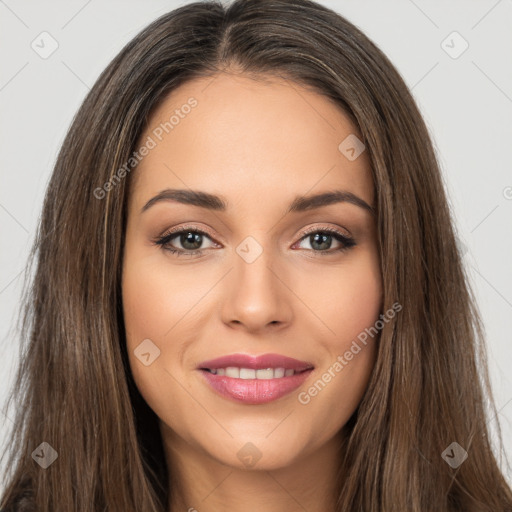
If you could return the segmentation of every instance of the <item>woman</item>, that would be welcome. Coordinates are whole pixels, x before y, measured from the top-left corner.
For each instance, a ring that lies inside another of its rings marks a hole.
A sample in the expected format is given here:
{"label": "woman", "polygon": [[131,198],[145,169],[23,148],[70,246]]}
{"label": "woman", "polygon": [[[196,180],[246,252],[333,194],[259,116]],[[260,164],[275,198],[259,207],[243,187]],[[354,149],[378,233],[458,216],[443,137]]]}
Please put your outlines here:
{"label": "woman", "polygon": [[491,395],[486,371],[480,320],[461,265],[440,172],[425,124],[401,77],[380,50],[343,17],[311,1],[239,0],[226,7],[216,1],[189,4],[161,17],[130,42],[105,70],[82,105],[63,145],[48,190],[33,255],[38,262],[24,317],[25,352],[17,383],[19,410],[8,459],[11,470],[2,503],[3,510],[272,511],[276,510],[389,511],[511,511],[512,494],[491,451],[484,408]]}

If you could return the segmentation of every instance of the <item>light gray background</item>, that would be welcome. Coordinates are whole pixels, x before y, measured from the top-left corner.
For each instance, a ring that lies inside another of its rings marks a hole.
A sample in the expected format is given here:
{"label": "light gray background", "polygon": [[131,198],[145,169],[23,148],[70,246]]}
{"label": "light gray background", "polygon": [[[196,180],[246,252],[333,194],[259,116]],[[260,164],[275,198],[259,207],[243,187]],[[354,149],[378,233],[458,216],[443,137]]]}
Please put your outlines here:
{"label": "light gray background", "polygon": [[[491,375],[507,456],[512,460],[512,319],[512,175],[510,150],[512,143],[512,0],[432,0],[360,1],[322,0],[323,4],[338,11],[363,30],[390,58],[411,88],[430,129],[439,155],[462,243],[466,247],[465,262],[475,290],[487,332]],[[48,2],[0,0],[0,156],[1,160],[0,217],[1,226],[0,279],[1,328],[0,337],[0,401],[3,405],[17,359],[18,338],[14,325],[14,315],[18,313],[23,270],[34,235],[46,185],[59,148],[74,114],[97,77],[124,44],[158,16],[188,2],[155,0],[147,1],[52,0]],[[48,31],[60,46],[49,58],[43,60],[31,47],[32,40],[41,45],[39,34]],[[0,443],[4,441],[13,411],[0,410]],[[462,41],[449,35],[456,30],[470,45],[459,58],[452,58],[441,45],[450,46],[452,54],[462,48]],[[511,482],[511,471],[503,468]]]}

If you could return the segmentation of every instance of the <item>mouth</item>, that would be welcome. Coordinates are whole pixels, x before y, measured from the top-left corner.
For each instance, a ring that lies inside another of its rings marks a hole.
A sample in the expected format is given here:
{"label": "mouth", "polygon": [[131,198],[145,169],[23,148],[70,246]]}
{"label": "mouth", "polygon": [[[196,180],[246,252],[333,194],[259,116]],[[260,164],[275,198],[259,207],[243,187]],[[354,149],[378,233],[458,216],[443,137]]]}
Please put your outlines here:
{"label": "mouth", "polygon": [[275,354],[266,354],[259,356],[253,356],[241,354],[234,354],[201,363],[197,368],[201,373],[206,384],[222,397],[249,405],[262,404],[276,400],[290,393],[302,385],[315,368],[311,363]]}
{"label": "mouth", "polygon": [[308,371],[308,369],[297,371],[291,368],[286,368],[282,367],[274,368],[257,369],[233,367],[227,367],[225,368],[200,368],[200,370],[206,371],[214,375],[225,376],[231,378],[246,380],[255,379],[262,380],[279,379],[299,374]]}

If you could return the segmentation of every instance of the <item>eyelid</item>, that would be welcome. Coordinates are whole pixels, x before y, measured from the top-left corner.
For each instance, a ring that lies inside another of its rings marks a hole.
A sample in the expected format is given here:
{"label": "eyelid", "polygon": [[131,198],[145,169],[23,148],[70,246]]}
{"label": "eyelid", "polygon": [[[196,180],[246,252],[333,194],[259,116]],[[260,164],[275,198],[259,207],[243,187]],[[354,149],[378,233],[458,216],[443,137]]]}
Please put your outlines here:
{"label": "eyelid", "polygon": [[[345,228],[340,228],[339,226],[334,227],[332,226],[327,226],[315,226],[308,228],[301,232],[300,239],[311,233],[319,232],[320,231],[339,234],[347,238],[353,238],[349,231]],[[346,232],[342,232],[342,229],[345,231]]]}
{"label": "eyelid", "polygon": [[209,236],[214,242],[217,236],[212,234],[212,233],[209,229],[197,226],[198,225],[189,225],[187,224],[176,226],[166,231],[160,236],[156,239],[166,237],[175,233],[181,233],[182,231],[189,230],[203,234]]}

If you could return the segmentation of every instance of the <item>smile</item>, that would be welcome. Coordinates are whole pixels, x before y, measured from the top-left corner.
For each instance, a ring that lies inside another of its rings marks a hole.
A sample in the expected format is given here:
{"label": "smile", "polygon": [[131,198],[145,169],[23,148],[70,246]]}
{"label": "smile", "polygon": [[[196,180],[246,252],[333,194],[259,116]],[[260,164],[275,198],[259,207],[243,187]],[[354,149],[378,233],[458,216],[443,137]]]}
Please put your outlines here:
{"label": "smile", "polygon": [[301,386],[313,371],[314,366],[310,363],[275,354],[266,354],[259,356],[253,356],[242,354],[234,354],[201,363],[198,367],[204,382],[217,394],[225,398],[249,405],[262,404],[274,401],[289,394]]}
{"label": "smile", "polygon": [[295,369],[276,368],[258,369],[231,367],[226,367],[228,368],[208,369],[212,374],[240,379],[257,379],[264,380],[287,377],[295,374]]}

